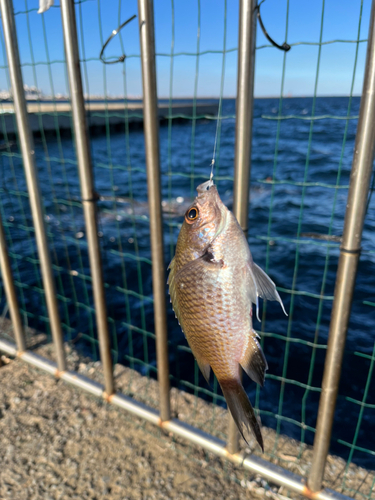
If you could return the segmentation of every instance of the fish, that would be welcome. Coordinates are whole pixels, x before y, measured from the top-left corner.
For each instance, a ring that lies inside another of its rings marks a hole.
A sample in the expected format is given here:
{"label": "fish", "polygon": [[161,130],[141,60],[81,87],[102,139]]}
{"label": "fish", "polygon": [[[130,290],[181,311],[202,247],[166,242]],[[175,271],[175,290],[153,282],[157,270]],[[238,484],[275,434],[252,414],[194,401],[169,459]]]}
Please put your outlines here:
{"label": "fish", "polygon": [[264,444],[259,423],[241,380],[241,367],[252,380],[263,387],[268,364],[259,342],[260,338],[253,328],[252,315],[252,304],[256,304],[256,313],[259,321],[259,299],[278,301],[286,315],[285,308],[273,282],[263,270],[254,263],[245,235],[234,215],[221,200],[214,182],[210,179],[197,187],[198,196],[187,210],[178,237],[175,254],[169,266],[168,284],[170,297],[173,309],[183,332],[202,373],[208,383],[212,369],[219,383],[231,414],[244,440],[248,443],[248,435],[252,433],[264,453]]}

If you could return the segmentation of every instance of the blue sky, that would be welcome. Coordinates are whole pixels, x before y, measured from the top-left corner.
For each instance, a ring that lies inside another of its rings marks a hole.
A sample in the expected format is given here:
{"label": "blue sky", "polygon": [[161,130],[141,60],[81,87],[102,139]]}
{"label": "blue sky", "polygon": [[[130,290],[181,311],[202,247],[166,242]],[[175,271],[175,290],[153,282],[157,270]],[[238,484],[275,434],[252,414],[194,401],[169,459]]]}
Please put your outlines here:
{"label": "blue sky", "polygon": [[[357,43],[329,43],[322,46],[318,61],[319,46],[306,44],[319,42],[321,30],[322,14],[324,7],[322,42],[337,40],[357,40],[361,8],[362,12],[359,40],[367,40],[371,0],[336,0],[266,0],[261,7],[263,21],[270,35],[280,44],[286,40],[291,44],[304,42],[292,47],[285,60],[284,95],[303,96],[312,95],[315,87],[317,68],[319,63],[318,95],[349,95],[351,86]],[[224,54],[210,52],[196,57],[198,42],[200,51],[223,51],[226,24],[226,41],[224,96],[235,97],[238,35],[238,0],[227,0],[225,21],[225,0],[154,0],[157,61],[158,93],[160,97],[192,97],[196,91],[198,97],[219,96]],[[104,66],[98,59],[102,44],[114,28],[137,11],[137,0],[84,0],[77,7],[77,21],[79,30],[81,58],[86,60],[82,65],[85,91],[92,94],[117,96],[126,94],[130,97],[140,97],[142,93],[138,25],[136,19],[124,29],[121,36],[127,57],[125,65]],[[37,14],[38,0],[14,0],[18,36],[25,84],[38,86],[45,94],[68,93],[64,65],[64,53],[59,2],[43,15]],[[284,55],[275,47],[262,47],[256,51],[255,96],[280,96]],[[354,87],[354,94],[361,94],[367,42],[363,41],[358,45],[358,56]],[[120,55],[122,51],[119,35],[109,45],[106,56]],[[257,25],[257,48],[269,44]],[[5,68],[0,69],[0,89],[8,88]],[[0,51],[0,65],[4,66],[3,44]],[[198,18],[200,18],[200,36],[198,40]],[[176,57],[170,57],[172,50]],[[34,68],[33,61],[38,63]]]}

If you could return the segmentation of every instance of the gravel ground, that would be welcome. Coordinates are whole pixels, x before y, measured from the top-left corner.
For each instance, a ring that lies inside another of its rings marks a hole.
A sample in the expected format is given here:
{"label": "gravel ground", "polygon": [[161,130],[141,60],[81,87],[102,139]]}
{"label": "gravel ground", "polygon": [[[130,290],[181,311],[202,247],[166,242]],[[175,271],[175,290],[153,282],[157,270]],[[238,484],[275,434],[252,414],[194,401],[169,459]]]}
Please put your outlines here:
{"label": "gravel ground", "polygon": [[[104,499],[108,500],[185,499],[235,499],[266,498],[281,499],[298,497],[247,472],[200,450],[127,413],[55,379],[17,359],[13,361],[3,355],[3,365],[0,370],[0,499],[34,500],[39,499]],[[227,412],[191,395],[172,388],[172,404],[174,415],[189,423],[223,439],[227,428]],[[263,428],[266,452],[263,457],[305,477],[311,464],[312,449],[282,435],[278,438],[275,452],[267,454],[267,450],[273,450],[276,436],[272,429]],[[155,408],[158,403],[158,383],[120,365],[115,365],[116,388]],[[375,498],[375,491],[369,495],[375,480],[375,473],[351,464],[346,474],[344,493],[357,499]],[[66,346],[68,367],[101,382],[102,378],[100,363],[81,358],[71,346]],[[342,491],[346,463],[338,457],[328,456],[325,481],[328,487]],[[53,346],[40,344],[46,340],[44,335],[34,332],[31,338],[38,353],[48,358],[53,358]],[[249,452],[258,453],[254,443],[250,443]]]}
{"label": "gravel ground", "polygon": [[[0,498],[22,500],[51,499],[138,499],[242,499],[251,498],[244,473],[214,459],[209,465],[203,452],[193,450],[187,445],[162,436],[160,430],[87,395],[15,359],[0,369],[0,381],[2,389],[0,396],[0,432],[1,438],[0,475]],[[262,487],[260,480],[256,486]]]}

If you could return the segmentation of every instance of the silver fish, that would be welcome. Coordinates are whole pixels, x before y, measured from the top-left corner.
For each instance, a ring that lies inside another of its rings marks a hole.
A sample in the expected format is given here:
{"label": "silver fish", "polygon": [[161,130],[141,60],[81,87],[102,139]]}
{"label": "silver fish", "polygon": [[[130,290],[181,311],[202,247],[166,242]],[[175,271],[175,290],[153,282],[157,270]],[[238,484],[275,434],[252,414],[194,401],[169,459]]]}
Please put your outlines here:
{"label": "silver fish", "polygon": [[246,431],[251,431],[264,452],[263,440],[259,424],[247,395],[242,385],[240,375],[240,365],[252,380],[262,386],[268,366],[252,324],[252,303],[256,304],[257,318],[259,309],[258,298],[278,301],[285,312],[284,306],[273,282],[253,261],[246,238],[235,217],[222,202],[213,181],[209,180],[197,187],[198,195],[186,212],[184,221],[178,238],[175,256],[169,267],[170,271],[168,281],[171,300],[175,313],[204,377],[208,382],[211,367],[221,387],[231,413],[241,434],[246,442]]}

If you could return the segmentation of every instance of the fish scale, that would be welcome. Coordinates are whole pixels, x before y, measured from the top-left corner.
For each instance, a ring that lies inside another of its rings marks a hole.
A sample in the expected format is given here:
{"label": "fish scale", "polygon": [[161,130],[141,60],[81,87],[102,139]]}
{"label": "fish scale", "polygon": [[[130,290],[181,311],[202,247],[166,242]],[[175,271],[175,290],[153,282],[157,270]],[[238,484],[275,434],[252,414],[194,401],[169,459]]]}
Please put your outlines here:
{"label": "fish scale", "polygon": [[[233,308],[227,294],[222,294],[223,283],[219,280],[210,284],[204,283],[196,283],[196,275],[192,273],[192,278],[184,280],[184,286],[178,294],[181,313],[181,323],[185,332],[189,332],[189,342],[194,353],[199,347],[202,358],[206,359],[217,375],[223,371],[224,366],[228,376],[229,371],[234,376],[238,370],[238,363],[243,350],[243,339],[241,333],[244,328],[250,331],[250,322],[239,316],[237,309]],[[201,304],[207,294],[215,299],[209,302],[206,298],[205,314],[202,316]],[[224,329],[227,336],[221,335]],[[232,291],[227,289],[231,295]],[[232,341],[237,337],[236,342]]]}
{"label": "fish scale", "polygon": [[247,242],[242,230],[234,216],[221,201],[213,181],[209,180],[197,187],[198,195],[193,203],[188,209],[178,237],[175,256],[169,267],[170,271],[168,282],[172,305],[181,327],[204,376],[208,382],[211,367],[217,377],[230,411],[245,441],[248,431],[252,432],[263,451],[263,440],[259,424],[240,378],[240,365],[254,381],[263,386],[265,374],[268,366],[255,332],[252,326],[252,303],[256,304],[258,317],[258,297],[269,300],[277,300],[284,310],[281,299],[273,282],[253,261]]}

